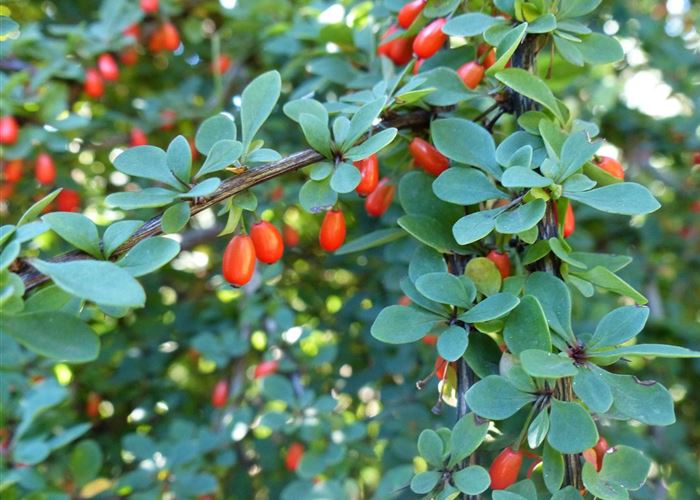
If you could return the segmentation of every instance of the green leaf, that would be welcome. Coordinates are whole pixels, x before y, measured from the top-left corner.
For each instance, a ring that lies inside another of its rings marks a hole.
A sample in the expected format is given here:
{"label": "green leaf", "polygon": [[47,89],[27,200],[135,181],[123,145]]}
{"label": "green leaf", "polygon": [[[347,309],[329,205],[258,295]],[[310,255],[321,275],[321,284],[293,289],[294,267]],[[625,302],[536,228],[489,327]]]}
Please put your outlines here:
{"label": "green leaf", "polygon": [[518,305],[519,299],[515,296],[509,293],[498,293],[486,298],[477,304],[467,312],[459,317],[460,320],[470,323],[475,323],[493,320],[501,317],[507,314]]}
{"label": "green leaf", "polygon": [[436,471],[426,471],[416,474],[411,480],[410,487],[413,492],[419,494],[424,494],[428,493],[434,489],[441,477],[440,473]]}
{"label": "green leaf", "polygon": [[501,176],[501,170],[496,161],[495,144],[492,136],[487,130],[471,121],[459,118],[435,119],[431,124],[431,136],[435,146],[442,154],[455,161],[462,163],[479,167],[499,180]]}
{"label": "green leaf", "polygon": [[615,446],[614,452],[604,454],[602,470],[598,473],[592,465],[588,463],[584,464],[582,477],[584,485],[592,495],[603,500],[618,500],[630,498],[627,490],[638,490],[643,486],[649,473],[652,465],[651,461],[638,450],[624,445]]}
{"label": "green leaf", "polygon": [[461,492],[470,495],[478,495],[487,490],[490,485],[491,480],[488,471],[482,467],[477,465],[473,465],[453,473],[452,478],[453,482]]}
{"label": "green leaf", "polygon": [[517,355],[528,349],[539,349],[548,352],[551,348],[551,338],[545,315],[541,305],[536,298],[530,295],[525,295],[517,306],[509,315],[505,323],[503,334],[504,340],[510,352]]}
{"label": "green leaf", "polygon": [[433,192],[432,185],[435,179],[431,176],[421,170],[415,170],[403,175],[399,183],[398,195],[401,205],[405,212],[410,215],[428,216],[445,222],[455,220],[463,214],[463,208],[459,206],[440,200]]}
{"label": "green leaf", "polygon": [[610,411],[615,418],[628,419],[634,419],[648,425],[666,426],[675,423],[674,409],[672,397],[667,389],[657,382],[653,381],[641,381],[634,376],[628,375],[613,374],[598,368],[593,368],[601,373],[613,393],[613,405]]}
{"label": "green leaf", "polygon": [[79,486],[83,486],[97,477],[102,467],[103,459],[103,454],[97,442],[89,439],[80,442],[73,448],[68,465],[73,479]]}
{"label": "green leaf", "polygon": [[10,266],[14,260],[18,257],[21,249],[21,245],[19,241],[13,240],[8,244],[4,247],[0,253],[0,270],[3,270]]}
{"label": "green leaf", "polygon": [[568,356],[535,349],[529,349],[520,353],[520,358],[523,368],[528,375],[538,378],[550,378],[554,379],[573,376],[577,374],[577,370],[572,361]]}
{"label": "green leaf", "polygon": [[110,262],[86,260],[58,263],[47,262],[36,259],[30,262],[34,267],[51,278],[58,287],[80,298],[109,306],[142,307],[145,302],[145,293],[140,284],[125,270]]}
{"label": "green leaf", "polygon": [[572,275],[586,280],[597,286],[621,295],[629,297],[639,304],[645,304],[649,301],[646,298],[618,276],[609,270],[601,266],[597,266],[592,269],[582,272],[575,270],[571,270]]}
{"label": "green leaf", "polygon": [[561,0],[558,12],[558,17],[562,19],[583,16],[592,12],[601,4],[601,0]]}
{"label": "green leaf", "polygon": [[174,176],[167,164],[167,157],[165,151],[157,147],[149,145],[144,145],[130,148],[121,153],[113,161],[114,166],[120,171],[128,175],[149,179],[164,183],[176,189],[181,189],[182,185]]}
{"label": "green leaf", "polygon": [[542,105],[554,114],[561,122],[565,122],[558,105],[555,97],[545,83],[538,77],[520,68],[511,68],[500,71],[494,75],[496,78],[514,91],[523,95]]}
{"label": "green leaf", "polygon": [[553,31],[557,28],[557,21],[555,16],[551,13],[547,13],[538,17],[534,21],[530,22],[527,28],[527,33],[537,33],[535,34],[547,33]]}
{"label": "green leaf", "polygon": [[185,193],[178,195],[178,198],[182,199],[204,197],[210,195],[216,191],[221,184],[221,180],[215,177],[213,178],[208,178],[194,185],[190,190]]}
{"label": "green leaf", "polygon": [[528,428],[527,438],[529,447],[534,450],[540,446],[544,441],[549,430],[550,423],[549,414],[546,410],[541,410],[533,420]]}
{"label": "green leaf", "polygon": [[204,163],[196,175],[197,178],[207,174],[222,170],[231,165],[238,160],[243,152],[243,145],[241,142],[232,140],[220,140],[213,145],[210,150]]}
{"label": "green leaf", "polygon": [[615,39],[609,36],[597,33],[593,33],[583,38],[578,47],[585,61],[590,64],[596,65],[607,64],[619,61],[624,58],[624,52],[619,42]]}
{"label": "green leaf", "polygon": [[36,202],[28,209],[22,215],[17,223],[17,228],[32,221],[41,214],[46,207],[55,199],[62,190],[60,188],[53,191]]}
{"label": "green leaf", "polygon": [[474,452],[481,444],[487,436],[489,426],[488,422],[482,421],[478,421],[474,413],[469,413],[458,420],[452,431],[450,441],[450,446],[451,454],[448,466],[452,467]]}
{"label": "green leaf", "polygon": [[391,228],[389,229],[382,229],[368,233],[360,237],[345,244],[335,252],[335,255],[344,255],[373,248],[384,245],[404,237],[408,234],[400,228]]}
{"label": "green leaf", "polygon": [[594,333],[588,343],[587,347],[594,350],[598,348],[619,345],[633,338],[641,332],[645,325],[649,315],[649,307],[625,306],[616,309],[605,315],[598,324]]}
{"label": "green leaf", "polygon": [[[420,78],[426,79],[422,85],[425,89],[429,89],[432,91],[422,99],[426,104],[434,106],[450,106],[476,97],[476,94],[469,90],[454,70],[446,67],[437,67],[428,71],[424,71],[420,73]],[[434,58],[439,58],[440,52],[438,54],[426,62],[426,64]]]}
{"label": "green leaf", "polygon": [[62,212],[53,212],[43,216],[42,220],[48,224],[60,237],[77,248],[89,254],[98,259],[102,257],[99,241],[99,237],[96,225],[90,219],[83,215],[78,213]]}
{"label": "green leaf", "polygon": [[537,240],[534,244],[529,246],[526,251],[522,261],[522,265],[529,265],[539,260],[549,254],[551,250],[549,244],[548,240]]}
{"label": "green leaf", "polygon": [[328,112],[322,103],[314,99],[306,98],[302,98],[286,103],[283,107],[284,114],[294,121],[299,122],[302,113],[306,113],[316,116],[322,123],[328,123]]}
{"label": "green leaf", "polygon": [[221,113],[205,120],[199,127],[195,136],[195,147],[203,155],[208,156],[213,145],[222,140],[236,140],[236,125],[232,116],[227,113]]}
{"label": "green leaf", "polygon": [[143,225],[143,221],[137,220],[122,220],[111,224],[104,232],[102,241],[104,254],[106,258],[109,258],[115,250],[119,247],[126,241]]}
{"label": "green leaf", "polygon": [[580,67],[584,65],[583,55],[579,49],[580,43],[573,42],[562,36],[560,31],[555,31],[553,38],[554,44],[557,50],[564,59],[574,65]]}
{"label": "green leaf", "polygon": [[132,276],[137,277],[153,272],[172,260],[180,252],[180,246],[178,242],[173,239],[164,237],[152,237],[141,241],[137,244],[122,257],[117,263],[121,267],[128,271]]}
{"label": "green leaf", "polygon": [[495,227],[495,215],[501,211],[497,209],[479,211],[465,216],[459,219],[454,225],[452,229],[453,236],[457,242],[462,245],[470,244],[483,238],[492,232]]}
{"label": "green leaf", "polygon": [[543,478],[546,486],[550,493],[558,491],[564,479],[565,472],[563,456],[553,448],[545,441],[543,448]]}
{"label": "green leaf", "polygon": [[189,143],[183,135],[178,135],[169,145],[166,154],[166,161],[169,168],[178,179],[185,183],[189,183],[191,174],[192,154]]}
{"label": "green leaf", "polygon": [[563,195],[572,200],[578,201],[598,210],[605,212],[626,215],[634,215],[651,213],[657,210],[661,206],[658,202],[644,186],[630,182],[622,182],[582,192],[573,192],[565,191]]}
{"label": "green leaf", "polygon": [[430,429],[425,429],[419,435],[417,443],[418,450],[421,456],[426,460],[428,464],[437,467],[441,466],[443,463],[442,457],[444,450],[443,442],[439,435],[434,431]]}
{"label": "green leaf", "polygon": [[302,207],[308,212],[315,213],[332,206],[337,202],[337,193],[331,188],[329,179],[325,179],[321,181],[308,180],[301,188],[299,192],[299,201]]}
{"label": "green leaf", "polygon": [[453,305],[466,308],[471,306],[473,298],[466,288],[464,283],[456,276],[446,272],[424,274],[416,279],[415,284],[419,292],[427,298],[436,302],[444,304]]}
{"label": "green leaf", "polygon": [[446,262],[441,254],[430,247],[426,246],[420,245],[415,251],[411,259],[408,272],[410,279],[414,282],[421,276],[428,273],[445,273],[448,271]]}
{"label": "green leaf", "polygon": [[496,153],[496,158],[499,164],[505,165],[509,165],[511,160],[516,153],[526,147],[532,148],[532,158],[531,163],[538,166],[545,159],[547,154],[545,146],[542,140],[539,136],[539,130],[536,135],[523,131],[516,131],[504,139],[498,146]]}
{"label": "green leaf", "polygon": [[[332,126],[334,140],[337,144],[341,144],[346,138],[349,130],[350,121],[347,117],[343,116],[339,116],[334,119]],[[328,120],[326,117],[326,121]]]}
{"label": "green leaf", "polygon": [[475,285],[478,291],[487,296],[495,295],[500,290],[502,282],[502,277],[497,267],[491,260],[484,257],[477,257],[470,260],[467,264],[465,271],[466,276],[468,276]]}
{"label": "green leaf", "polygon": [[[535,396],[518,390],[505,378],[497,375],[490,375],[477,382],[466,393],[467,405],[478,415],[484,418],[496,420],[503,420],[508,418],[513,415],[525,405],[535,400]],[[494,397],[496,393],[498,397]]]}
{"label": "green leaf", "polygon": [[442,253],[449,253],[458,246],[453,238],[449,227],[441,220],[426,216],[414,215],[404,215],[398,219],[398,225],[422,243],[428,245]]}
{"label": "green leaf", "polygon": [[446,23],[442,30],[446,34],[450,36],[463,36],[468,37],[480,35],[491,25],[503,23],[506,21],[501,17],[494,17],[478,12],[473,12],[454,17]]}
{"label": "green leaf", "polygon": [[95,360],[99,352],[100,346],[99,338],[86,324],[74,315],[62,312],[48,311],[33,311],[25,314],[11,315],[4,315],[0,330],[14,339],[32,352],[59,361],[74,363],[82,363]]}
{"label": "green leaf", "polygon": [[308,113],[302,113],[299,118],[299,122],[302,128],[305,137],[309,145],[315,150],[327,158],[332,158],[331,147],[331,140],[330,131],[328,127],[328,122],[323,122],[315,115]]}
{"label": "green leaf", "polygon": [[454,325],[456,326],[451,326],[441,333],[437,343],[437,350],[439,355],[446,360],[451,362],[459,359],[462,357],[468,346],[468,336],[467,332],[463,327]]}
{"label": "green leaf", "polygon": [[345,162],[341,162],[336,167],[330,181],[330,188],[339,193],[348,193],[353,191],[357,187],[361,180],[361,174],[358,168],[351,164]]}
{"label": "green leaf", "polygon": [[410,307],[396,305],[392,305],[382,310],[377,317],[371,327],[371,333],[373,337],[383,342],[393,344],[398,344],[414,342],[420,339],[428,333],[439,323],[445,320],[439,316]]}
{"label": "green leaf", "polygon": [[558,333],[566,340],[573,344],[575,338],[571,326],[571,297],[568,289],[564,282],[548,273],[540,272],[535,272],[528,277],[525,287],[525,293],[533,296],[538,300],[541,305],[551,329]]}
{"label": "green leaf", "polygon": [[505,170],[500,183],[505,187],[510,188],[521,188],[544,187],[550,186],[553,181],[535,172],[529,168],[520,166],[513,166]]}
{"label": "green leaf", "polygon": [[162,188],[147,188],[140,191],[114,193],[109,195],[105,198],[105,202],[108,206],[125,210],[131,210],[139,208],[155,208],[170,204],[176,197],[179,193]]}
{"label": "green leaf", "polygon": [[553,237],[548,240],[549,246],[553,253],[562,261],[572,266],[583,269],[586,269],[586,265],[570,256],[569,247],[565,240],[560,237]]}
{"label": "green leaf", "polygon": [[580,494],[573,486],[568,486],[563,489],[555,492],[551,498],[551,500],[580,500],[583,498]]}
{"label": "green leaf", "polygon": [[674,358],[696,358],[700,357],[700,352],[691,350],[684,347],[665,344],[635,344],[637,345],[624,346],[609,350],[592,350],[590,354],[596,356],[612,357],[633,356],[655,357]]}
{"label": "green leaf", "polygon": [[598,439],[598,432],[594,422],[586,410],[579,403],[561,401],[553,399],[551,403],[550,428],[547,438],[549,444],[558,451],[566,454],[581,453],[586,449],[594,446]]}
{"label": "green leaf", "polygon": [[588,138],[588,134],[582,130],[569,135],[562,146],[560,161],[564,171],[558,181],[560,182],[574,174],[578,170],[588,161],[590,160],[600,147],[602,141],[591,142]]}
{"label": "green leaf", "polygon": [[613,402],[613,397],[612,392],[602,375],[602,371],[592,370],[588,367],[579,367],[578,372],[573,379],[573,388],[575,393],[588,407],[593,412],[601,414],[607,412],[610,408]]}
{"label": "green leaf", "polygon": [[437,303],[426,298],[416,289],[414,283],[407,277],[403,277],[399,283],[400,287],[404,294],[408,296],[412,302],[422,308],[432,312],[441,316],[447,317],[449,313],[449,307],[445,305]]}
{"label": "green leaf", "polygon": [[326,161],[322,161],[313,165],[309,169],[309,175],[310,179],[317,181],[324,180],[332,174],[334,170],[334,165],[330,162]]}
{"label": "green leaf", "polygon": [[267,119],[271,113],[279,98],[281,91],[281,79],[280,74],[274,70],[262,74],[253,80],[243,91],[241,97],[241,122],[243,150],[247,150],[257,132]]}
{"label": "green leaf", "polygon": [[388,128],[386,129],[374,134],[362,143],[353,147],[346,152],[344,156],[347,160],[356,161],[366,158],[382,150],[392,142],[398,133],[397,129],[393,128]]}
{"label": "green leaf", "polygon": [[528,23],[521,23],[508,30],[497,44],[496,50],[497,58],[496,62],[486,71],[486,75],[491,76],[505,67],[526,35]]}
{"label": "green leaf", "polygon": [[472,168],[454,166],[445,170],[435,180],[432,185],[433,192],[441,200],[460,205],[469,205],[478,203],[492,199],[505,199],[509,196],[495,187],[488,179],[484,173]]}
{"label": "green leaf", "polygon": [[513,234],[525,231],[535,226],[544,216],[546,209],[546,202],[540,198],[509,210],[497,216],[495,220],[495,229],[502,234]]}
{"label": "green leaf", "polygon": [[582,262],[586,267],[591,268],[598,266],[601,266],[606,268],[613,272],[619,271],[632,262],[632,258],[625,255],[618,255],[578,251],[574,252],[571,252],[570,256],[578,261]]}
{"label": "green leaf", "polygon": [[341,150],[344,152],[348,151],[362,135],[368,132],[374,121],[378,118],[386,103],[386,97],[381,97],[362,106],[351,118],[346,137],[341,146]]}

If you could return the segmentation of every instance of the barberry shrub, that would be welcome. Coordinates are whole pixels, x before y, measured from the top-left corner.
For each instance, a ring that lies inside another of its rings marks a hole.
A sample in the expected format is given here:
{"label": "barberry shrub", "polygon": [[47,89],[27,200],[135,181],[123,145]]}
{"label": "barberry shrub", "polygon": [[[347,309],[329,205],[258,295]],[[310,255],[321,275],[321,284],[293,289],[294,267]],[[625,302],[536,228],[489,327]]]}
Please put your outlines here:
{"label": "barberry shrub", "polygon": [[[646,41],[668,35],[631,30],[618,42],[615,15],[636,17],[634,5],[621,12],[588,0],[464,2],[453,0],[358,2],[157,2],[106,0],[100,6],[8,3],[0,13],[3,225],[0,229],[1,328],[0,493],[8,498],[253,498],[493,498],[497,500],[649,497],[671,484],[679,499],[692,497],[698,473],[683,464],[691,454],[683,426],[675,426],[674,401],[684,405],[686,425],[694,427],[697,408],[686,398],[697,367],[697,320],[697,271],[669,261],[669,243],[657,234],[675,227],[658,199],[672,205],[692,200],[694,181],[669,179],[658,157],[638,171],[609,156],[612,144],[632,149],[630,131],[646,123],[638,116],[617,121],[612,82],[642,63],[633,37]],[[671,130],[648,127],[660,155],[687,160],[699,140],[686,113],[677,112]],[[691,203],[679,235],[689,247],[698,237]],[[658,278],[673,265],[686,274],[675,288]],[[667,13],[657,11],[644,18],[655,27]],[[670,13],[668,31],[679,23],[678,13]],[[671,392],[649,375],[674,383]],[[675,150],[661,139],[674,132]],[[660,296],[673,305],[664,314]]]}

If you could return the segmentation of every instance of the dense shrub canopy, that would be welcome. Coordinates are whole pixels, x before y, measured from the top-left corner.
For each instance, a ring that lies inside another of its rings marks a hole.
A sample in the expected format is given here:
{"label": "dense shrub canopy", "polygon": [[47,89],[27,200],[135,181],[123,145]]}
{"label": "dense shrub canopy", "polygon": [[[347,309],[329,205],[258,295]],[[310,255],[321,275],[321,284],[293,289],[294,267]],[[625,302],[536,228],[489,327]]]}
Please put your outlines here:
{"label": "dense shrub canopy", "polygon": [[429,498],[560,499],[693,498],[700,495],[697,383],[700,324],[700,124],[699,6],[684,2],[601,2],[594,0],[481,1],[103,0],[4,3],[0,7],[0,140],[2,172],[0,183],[0,494],[4,498]]}

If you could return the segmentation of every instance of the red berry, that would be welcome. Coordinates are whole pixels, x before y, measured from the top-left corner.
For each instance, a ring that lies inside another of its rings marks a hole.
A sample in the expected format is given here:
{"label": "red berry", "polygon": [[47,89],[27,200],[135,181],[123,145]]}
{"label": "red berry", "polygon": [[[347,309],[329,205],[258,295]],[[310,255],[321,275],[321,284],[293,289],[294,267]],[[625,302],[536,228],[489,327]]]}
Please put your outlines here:
{"label": "red berry", "polygon": [[581,453],[585,461],[589,462],[599,472],[598,464],[598,460],[595,448],[588,448]]}
{"label": "red berry", "polygon": [[384,214],[391,204],[395,194],[396,188],[386,177],[381,180],[373,191],[367,197],[365,201],[365,207],[367,214],[373,217],[379,217]]}
{"label": "red berry", "polygon": [[231,66],[233,60],[229,56],[225,54],[220,54],[216,62],[212,62],[212,72],[222,74],[226,73]]}
{"label": "red berry", "polygon": [[507,446],[494,460],[489,469],[489,473],[491,480],[491,488],[494,490],[499,490],[507,488],[516,482],[523,460],[523,453],[520,451],[515,451],[511,448]]}
{"label": "red berry", "polygon": [[105,80],[110,81],[116,81],[119,76],[119,68],[114,58],[111,54],[107,53],[102,53],[98,58],[97,66],[100,73]]}
{"label": "red berry", "polygon": [[228,400],[229,394],[229,385],[227,379],[220,379],[215,385],[212,392],[211,399],[212,406],[215,408],[221,408],[225,406]]}
{"label": "red berry", "polygon": [[124,65],[131,66],[137,63],[139,55],[137,48],[133,46],[127,48],[122,52],[120,56],[120,60]]}
{"label": "red berry", "polygon": [[425,335],[422,339],[422,343],[428,345],[434,345],[436,344],[438,339],[437,336],[433,335]]}
{"label": "red berry", "polygon": [[284,225],[283,230],[283,239],[286,246],[290,247],[294,247],[298,245],[300,240],[299,233],[295,229],[288,225]]}
{"label": "red berry", "polygon": [[400,305],[407,306],[411,305],[412,301],[411,300],[408,296],[404,295],[403,295],[399,298],[398,303]]}
{"label": "red berry", "polygon": [[429,24],[420,31],[413,42],[413,52],[420,58],[426,59],[432,57],[444,44],[447,40],[447,35],[442,32],[442,28],[446,23],[446,19],[440,17]]}
{"label": "red berry", "polygon": [[478,47],[477,52],[478,59],[484,56],[482,60],[482,64],[485,69],[489,69],[496,61],[496,50],[489,45],[485,43],[481,43]]}
{"label": "red berry", "polygon": [[40,184],[47,185],[54,184],[56,177],[56,169],[52,157],[46,153],[40,153],[37,157],[35,165],[35,178]]}
{"label": "red berry", "polygon": [[416,164],[422,168],[428,173],[434,176],[437,176],[449,167],[449,159],[443,155],[433,146],[428,142],[423,139],[415,137],[409,145],[409,150]]}
{"label": "red berry", "polygon": [[458,68],[457,73],[468,88],[475,89],[479,85],[483,78],[485,70],[484,66],[480,65],[475,61],[471,61]]}
{"label": "red berry", "polygon": [[255,248],[251,237],[247,235],[236,235],[231,240],[227,246],[223,256],[222,271],[225,279],[234,286],[242,286],[249,282],[254,272],[256,259]]}
{"label": "red berry", "polygon": [[172,129],[174,125],[177,118],[177,114],[175,110],[170,109],[166,109],[161,112],[161,128],[164,130],[168,130]]}
{"label": "red berry", "polygon": [[270,194],[270,199],[273,201],[278,201],[283,198],[284,194],[284,190],[282,186],[276,186],[272,191]]}
{"label": "red berry", "polygon": [[179,47],[180,43],[180,36],[178,31],[174,24],[170,22],[165,22],[160,28],[162,39],[162,44],[163,50],[174,51]]}
{"label": "red berry", "polygon": [[693,155],[693,164],[696,165],[700,165],[700,152],[695,152]]}
{"label": "red berry", "polygon": [[612,158],[604,156],[599,156],[596,161],[597,166],[611,175],[619,179],[624,179],[624,171],[621,164],[616,160]]}
{"label": "red berry", "polygon": [[151,14],[157,12],[159,9],[159,0],[140,0],[140,6],[142,11],[147,14]]}
{"label": "red berry", "polygon": [[607,441],[604,437],[600,436],[594,448],[596,455],[596,468],[598,471],[601,470],[603,462],[605,455],[610,448],[610,447]]}
{"label": "red berry", "polygon": [[14,195],[14,188],[15,188],[14,184],[0,183],[0,200],[5,202]]}
{"label": "red berry", "polygon": [[490,260],[495,264],[499,271],[503,279],[504,279],[510,276],[511,268],[509,254],[504,252],[500,252],[496,250],[492,250],[487,254],[486,258]]}
{"label": "red berry", "polygon": [[417,59],[412,69],[412,73],[415,75],[417,75],[420,71],[420,69],[425,60],[422,59]]}
{"label": "red berry", "polygon": [[343,212],[339,209],[333,209],[326,212],[321,227],[319,235],[319,241],[321,246],[325,251],[330,252],[337,250],[344,242],[346,234],[346,224]]}
{"label": "red berry", "polygon": [[72,189],[67,188],[63,188],[61,192],[57,196],[55,200],[57,210],[63,212],[78,212],[80,208],[80,203],[81,199],[79,193]]}
{"label": "red berry", "polygon": [[362,196],[366,196],[373,192],[379,181],[379,171],[378,160],[376,154],[370,155],[370,157],[354,162],[354,166],[360,170],[361,176],[361,180],[356,189],[357,193]]}
{"label": "red berry", "polygon": [[123,31],[124,36],[129,36],[137,40],[140,38],[140,26],[137,24],[133,24],[129,26]]}
{"label": "red berry", "polygon": [[[399,37],[383,43],[378,46],[378,53],[384,55],[393,61],[397,65],[403,65],[411,61],[413,49],[412,48],[413,38]],[[381,38],[385,39],[389,37],[398,30],[395,26],[391,26]]]}
{"label": "red berry", "polygon": [[449,365],[448,361],[441,357],[442,356],[437,356],[434,367],[436,376],[438,380],[442,380],[445,378]]}
{"label": "red berry", "polygon": [[301,443],[295,442],[289,446],[285,459],[285,466],[288,470],[293,471],[297,469],[305,451],[304,447]]}
{"label": "red berry", "polygon": [[93,98],[99,98],[103,96],[104,92],[104,82],[101,73],[97,69],[93,68],[88,68],[85,72],[84,90],[87,95]]}
{"label": "red berry", "polygon": [[133,147],[147,145],[148,141],[147,137],[144,131],[139,128],[135,127],[130,130],[130,146]]}
{"label": "red berry", "polygon": [[191,138],[187,140],[190,146],[191,154],[192,161],[195,161],[198,157],[199,153],[196,147],[194,139]]}
{"label": "red berry", "polygon": [[15,160],[10,160],[3,165],[3,170],[4,180],[9,183],[15,183],[22,179],[23,173],[23,161],[20,159],[13,159]]}
{"label": "red berry", "polygon": [[95,392],[90,392],[87,397],[85,406],[85,410],[86,416],[92,419],[99,417],[99,406],[101,402],[101,396]]}
{"label": "red berry", "polygon": [[19,132],[19,127],[16,120],[13,116],[4,116],[0,118],[0,144],[5,144],[7,145],[14,144],[17,140]]}
{"label": "red berry", "polygon": [[279,366],[279,362],[275,360],[270,360],[262,362],[255,367],[254,374],[254,378],[257,379],[262,378],[277,372]]}
{"label": "red berry", "polygon": [[541,463],[542,463],[542,459],[540,458],[536,458],[531,464],[528,468],[526,474],[526,478],[530,480],[533,473],[535,468]]}
{"label": "red berry", "polygon": [[404,5],[399,11],[397,19],[400,26],[405,29],[410,27],[411,25],[420,14],[428,0],[414,0]]}
{"label": "red berry", "polygon": [[253,242],[257,258],[261,261],[268,264],[272,264],[276,262],[282,257],[284,250],[284,245],[281,233],[274,225],[266,221],[260,221],[253,225],[250,232]]}
{"label": "red berry", "polygon": [[575,228],[575,218],[573,209],[571,204],[569,204],[566,211],[564,224],[563,229],[563,237],[566,238],[570,236],[574,232]]}

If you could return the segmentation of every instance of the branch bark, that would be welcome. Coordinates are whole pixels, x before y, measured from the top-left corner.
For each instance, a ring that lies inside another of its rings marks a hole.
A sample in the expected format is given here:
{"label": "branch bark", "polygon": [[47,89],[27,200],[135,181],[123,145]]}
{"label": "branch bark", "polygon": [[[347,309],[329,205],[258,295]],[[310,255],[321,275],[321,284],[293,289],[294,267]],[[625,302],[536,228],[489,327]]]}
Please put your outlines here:
{"label": "branch bark", "polygon": [[[250,188],[276,177],[295,171],[324,159],[322,155],[314,150],[308,149],[288,156],[280,160],[249,169],[240,174],[225,180],[216,191],[210,196],[190,204],[190,214],[195,215],[214,205]],[[374,128],[373,132],[389,127],[402,128],[414,128],[428,125],[432,117],[438,110],[418,110],[405,114],[396,116],[382,122]],[[161,220],[162,213],[147,221],[123,244],[113,254],[110,259],[115,260],[127,252],[142,240],[162,234]],[[40,285],[48,281],[48,277],[41,273],[26,260],[20,259],[17,263],[17,273],[23,281],[25,288],[25,294]],[[58,263],[94,258],[78,250],[75,250],[49,260]]]}

